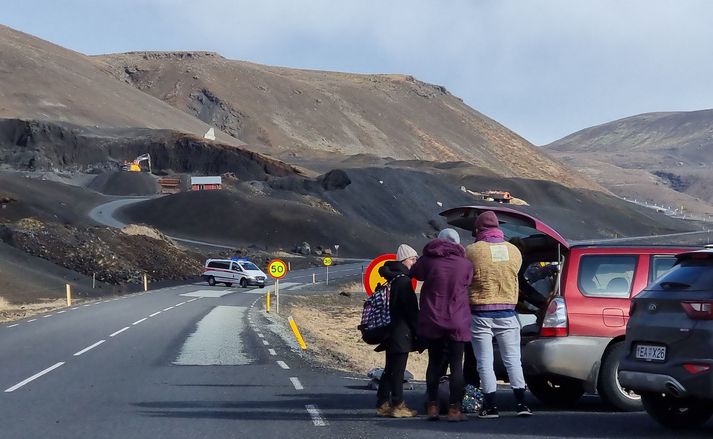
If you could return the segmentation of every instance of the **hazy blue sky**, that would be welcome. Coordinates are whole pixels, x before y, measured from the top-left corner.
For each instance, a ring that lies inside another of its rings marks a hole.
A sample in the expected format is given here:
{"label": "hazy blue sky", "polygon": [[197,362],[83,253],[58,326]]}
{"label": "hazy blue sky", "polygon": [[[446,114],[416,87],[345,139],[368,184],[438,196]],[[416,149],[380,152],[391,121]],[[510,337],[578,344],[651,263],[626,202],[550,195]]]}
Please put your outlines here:
{"label": "hazy blue sky", "polygon": [[0,22],[83,53],[92,54],[138,50],[214,50],[227,57],[275,65],[354,72],[407,73],[425,81],[443,85],[474,108],[509,127],[536,144],[544,144],[586,127],[642,112],[713,108],[713,1],[681,0],[518,0],[371,1],[367,0],[257,1],[227,0],[22,0],[0,9]]}

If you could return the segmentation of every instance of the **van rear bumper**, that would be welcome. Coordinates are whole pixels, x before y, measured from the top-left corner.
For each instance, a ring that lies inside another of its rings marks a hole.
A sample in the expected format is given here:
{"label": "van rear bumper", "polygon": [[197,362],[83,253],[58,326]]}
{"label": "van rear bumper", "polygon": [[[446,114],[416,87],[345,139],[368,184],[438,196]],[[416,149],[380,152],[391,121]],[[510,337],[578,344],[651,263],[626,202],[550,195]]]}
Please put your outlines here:
{"label": "van rear bumper", "polygon": [[563,337],[540,338],[530,341],[522,347],[522,362],[525,375],[555,375],[567,377],[583,381],[585,388],[588,392],[595,392],[602,358],[605,350],[611,341],[611,338],[601,337],[567,336]]}

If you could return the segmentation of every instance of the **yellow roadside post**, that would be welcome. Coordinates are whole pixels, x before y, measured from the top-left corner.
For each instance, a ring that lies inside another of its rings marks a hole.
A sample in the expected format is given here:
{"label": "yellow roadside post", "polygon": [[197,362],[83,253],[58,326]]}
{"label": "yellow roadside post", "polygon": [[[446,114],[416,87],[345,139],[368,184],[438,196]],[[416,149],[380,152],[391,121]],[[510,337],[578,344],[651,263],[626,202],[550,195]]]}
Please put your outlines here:
{"label": "yellow roadside post", "polygon": [[289,323],[297,341],[302,350],[306,350],[307,346],[302,337],[292,316],[289,316],[288,319]]}
{"label": "yellow roadside post", "polygon": [[268,288],[266,295],[266,313],[270,314],[270,292]]}
{"label": "yellow roadside post", "polygon": [[67,306],[70,307],[71,307],[71,286],[68,284],[66,284],[66,288]]}
{"label": "yellow roadside post", "polygon": [[148,274],[144,273],[143,281],[144,285],[144,292],[147,292],[148,290],[148,280],[147,275]]}

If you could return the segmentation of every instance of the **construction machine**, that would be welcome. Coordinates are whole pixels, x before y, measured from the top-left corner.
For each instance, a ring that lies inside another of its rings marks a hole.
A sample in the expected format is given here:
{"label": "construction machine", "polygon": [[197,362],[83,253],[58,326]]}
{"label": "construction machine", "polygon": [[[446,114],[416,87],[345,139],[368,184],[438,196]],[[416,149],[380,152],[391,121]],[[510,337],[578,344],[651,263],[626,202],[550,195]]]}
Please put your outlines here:
{"label": "construction machine", "polygon": [[141,167],[141,162],[147,161],[148,165],[148,172],[152,172],[151,165],[151,161],[150,154],[147,153],[139,156],[132,161],[124,161],[124,164],[122,168],[124,171],[137,172],[142,172],[143,170]]}

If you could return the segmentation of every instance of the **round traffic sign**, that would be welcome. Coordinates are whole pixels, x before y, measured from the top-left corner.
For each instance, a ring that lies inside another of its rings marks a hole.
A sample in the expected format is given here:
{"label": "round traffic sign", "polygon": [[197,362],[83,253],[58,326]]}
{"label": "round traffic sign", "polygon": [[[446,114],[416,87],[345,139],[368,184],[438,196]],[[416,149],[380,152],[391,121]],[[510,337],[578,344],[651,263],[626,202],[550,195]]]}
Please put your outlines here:
{"label": "round traffic sign", "polygon": [[280,259],[274,259],[269,262],[268,267],[268,272],[270,276],[276,279],[281,279],[287,274],[288,270],[288,266],[286,262]]}
{"label": "round traffic sign", "polygon": [[333,261],[331,257],[325,257],[323,260],[323,264],[328,267],[332,265],[333,263]]}
{"label": "round traffic sign", "polygon": [[[387,282],[387,280],[379,274],[379,269],[387,262],[396,260],[396,254],[384,254],[371,261],[371,262],[364,273],[363,281],[364,287],[368,296],[371,296],[379,284],[383,284]],[[412,278],[412,285],[415,291],[417,284],[417,280]]]}

